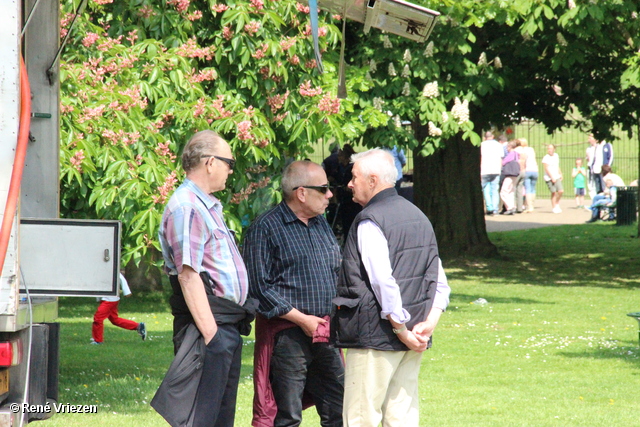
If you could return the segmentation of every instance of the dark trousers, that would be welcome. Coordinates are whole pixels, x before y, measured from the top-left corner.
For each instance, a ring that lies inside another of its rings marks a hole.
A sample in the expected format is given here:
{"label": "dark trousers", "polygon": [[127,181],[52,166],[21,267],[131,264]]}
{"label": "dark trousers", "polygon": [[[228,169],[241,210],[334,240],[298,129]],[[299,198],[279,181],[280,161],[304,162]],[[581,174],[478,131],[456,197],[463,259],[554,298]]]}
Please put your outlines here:
{"label": "dark trousers", "polygon": [[198,390],[195,411],[194,427],[233,427],[235,414],[237,393],[241,364],[242,339],[235,325],[218,325],[218,331],[212,340],[207,344],[202,376]]}
{"label": "dark trousers", "polygon": [[326,343],[319,343],[313,344],[311,338],[305,335],[301,328],[295,327],[279,332],[275,338],[275,345],[271,360],[270,373],[271,384],[278,410],[274,425],[276,427],[284,427],[299,426],[302,419],[302,396],[305,391],[312,396],[323,427],[339,427],[343,426],[342,415],[344,388],[344,366],[339,350]]}

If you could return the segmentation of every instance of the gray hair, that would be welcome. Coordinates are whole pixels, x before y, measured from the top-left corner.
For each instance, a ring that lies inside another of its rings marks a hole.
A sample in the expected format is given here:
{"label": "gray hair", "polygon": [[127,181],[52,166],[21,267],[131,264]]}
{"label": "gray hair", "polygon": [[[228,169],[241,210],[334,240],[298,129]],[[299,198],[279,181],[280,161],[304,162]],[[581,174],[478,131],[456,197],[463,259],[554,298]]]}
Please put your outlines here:
{"label": "gray hair", "polygon": [[181,160],[183,169],[185,172],[189,172],[196,168],[203,156],[217,153],[218,148],[224,140],[216,132],[209,130],[205,130],[197,133],[192,137],[186,145],[183,151]]}
{"label": "gray hair", "polygon": [[285,200],[291,200],[295,188],[301,186],[308,185],[309,169],[315,165],[321,167],[313,162],[306,160],[301,161],[295,161],[291,163],[284,169],[281,181],[281,186],[283,194]]}
{"label": "gray hair", "polygon": [[373,175],[377,176],[382,182],[394,186],[397,180],[397,171],[393,156],[388,150],[384,150],[379,148],[375,148],[364,152],[352,155],[351,159],[352,163],[359,162],[360,171],[365,177],[369,177]]}

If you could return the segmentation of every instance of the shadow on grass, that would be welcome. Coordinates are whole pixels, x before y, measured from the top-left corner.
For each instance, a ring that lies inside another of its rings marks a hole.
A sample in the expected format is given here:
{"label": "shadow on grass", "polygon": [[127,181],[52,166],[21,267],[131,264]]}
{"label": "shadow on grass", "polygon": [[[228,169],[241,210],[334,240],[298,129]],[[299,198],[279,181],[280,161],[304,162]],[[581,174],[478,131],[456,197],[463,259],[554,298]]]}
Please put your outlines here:
{"label": "shadow on grass", "polygon": [[[640,349],[637,340],[626,340],[624,341],[611,342],[611,347],[607,346],[603,346],[585,351],[575,352],[559,352],[558,355],[572,359],[587,359],[610,360],[620,360],[628,363],[634,366],[635,368],[640,369]],[[640,375],[640,371],[633,375]]]}
{"label": "shadow on grass", "polygon": [[616,288],[640,288],[640,271],[637,267],[640,262],[640,243],[635,226],[618,227],[614,225],[593,226],[589,225],[570,225],[489,234],[499,251],[500,257],[486,259],[474,258],[461,258],[444,261],[449,280],[465,280],[496,284],[524,284],[540,286],[560,286]]}
{"label": "shadow on grass", "polygon": [[[514,297],[501,297],[491,296],[489,304],[556,304],[552,302],[532,299]],[[453,292],[450,297],[450,304],[447,310],[456,310],[455,304],[459,304],[462,305],[471,303],[481,298],[487,298],[486,295],[465,294]]]}

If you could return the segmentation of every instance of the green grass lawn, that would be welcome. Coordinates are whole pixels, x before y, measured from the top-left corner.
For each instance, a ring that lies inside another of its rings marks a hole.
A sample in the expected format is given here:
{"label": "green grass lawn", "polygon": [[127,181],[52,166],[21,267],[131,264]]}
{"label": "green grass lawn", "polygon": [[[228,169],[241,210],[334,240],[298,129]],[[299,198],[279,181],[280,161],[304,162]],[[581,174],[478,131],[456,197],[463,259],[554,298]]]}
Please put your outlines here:
{"label": "green grass lawn", "polygon": [[[491,234],[491,239],[500,248],[501,258],[488,260],[466,259],[444,262],[453,292],[449,309],[442,318],[434,339],[434,347],[424,354],[421,375],[421,426],[640,426],[640,365],[637,322],[625,314],[640,310],[640,243],[635,226],[617,227],[611,224],[564,226]],[[150,426],[167,425],[148,405],[172,358],[171,321],[164,294],[124,297],[120,306],[121,316],[148,323],[149,339],[142,343],[136,333],[106,325],[104,346],[89,345],[92,316],[96,306],[95,300],[65,298],[60,301],[61,340],[60,403],[99,405],[97,415],[59,414],[39,424],[45,426]],[[251,373],[253,338],[246,338],[236,426],[250,426],[252,393]],[[305,412],[303,426],[319,426],[318,418],[312,409]],[[486,304],[476,303],[481,298],[487,300]]]}

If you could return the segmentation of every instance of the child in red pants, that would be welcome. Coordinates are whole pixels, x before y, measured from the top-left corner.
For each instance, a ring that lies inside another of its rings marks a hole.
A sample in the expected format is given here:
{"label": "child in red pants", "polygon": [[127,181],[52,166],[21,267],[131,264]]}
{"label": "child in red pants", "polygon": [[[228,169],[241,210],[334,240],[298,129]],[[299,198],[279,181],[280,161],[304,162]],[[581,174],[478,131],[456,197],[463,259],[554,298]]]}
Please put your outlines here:
{"label": "child in red pants", "polygon": [[[108,319],[113,325],[129,330],[136,330],[144,342],[146,338],[146,328],[143,322],[138,323],[134,321],[118,317],[118,313],[119,295],[112,297],[103,297],[94,315],[92,330],[92,339],[91,344],[103,344],[104,319]],[[120,288],[124,296],[130,296],[131,292],[124,276],[120,273],[119,278]]]}

